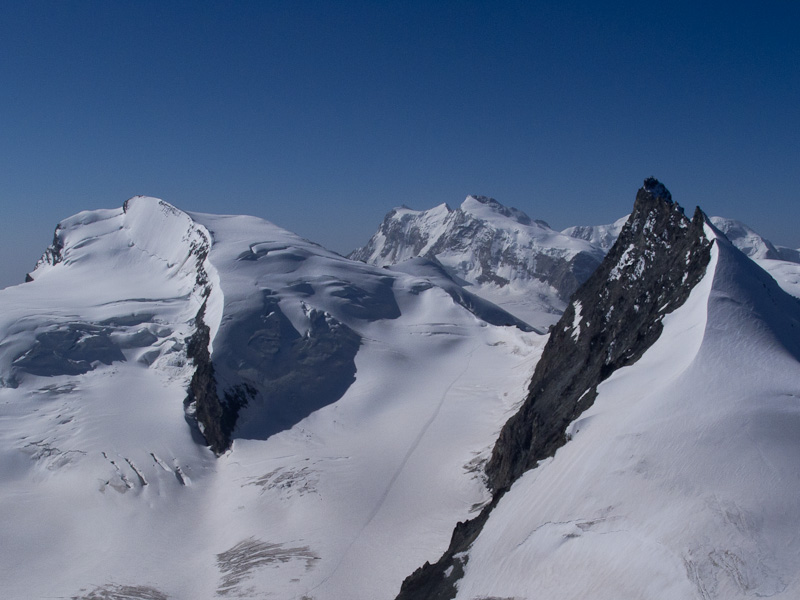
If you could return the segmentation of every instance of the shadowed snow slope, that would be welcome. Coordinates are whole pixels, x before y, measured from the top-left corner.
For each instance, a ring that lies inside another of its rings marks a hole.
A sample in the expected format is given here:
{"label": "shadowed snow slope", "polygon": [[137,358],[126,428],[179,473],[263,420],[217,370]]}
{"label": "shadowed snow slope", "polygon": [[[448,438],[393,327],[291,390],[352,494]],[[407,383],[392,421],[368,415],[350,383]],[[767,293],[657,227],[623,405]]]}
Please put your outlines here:
{"label": "shadowed snow slope", "polygon": [[[257,218],[190,215],[154,198],[132,198],[123,209],[84,212],[64,221],[28,283],[0,291],[0,537],[0,572],[4,598],[253,598],[376,599],[393,597],[408,571],[443,552],[456,521],[466,519],[490,497],[481,473],[497,432],[521,395],[545,338],[505,324],[516,320],[486,302],[474,302],[445,275],[422,264],[394,272],[346,259]],[[210,404],[206,419],[228,415],[219,431],[233,447],[217,456],[206,446],[210,420],[193,427],[200,392]]]}
{"label": "shadowed snow slope", "polygon": [[502,498],[470,550],[456,598],[529,598],[666,599],[797,598],[800,594],[800,544],[794,530],[800,518],[798,460],[800,453],[800,311],[797,300],[782,292],[772,279],[725,239],[717,237],[707,274],[683,306],[665,318],[663,334],[636,364],[620,369],[599,386],[596,402],[569,426],[569,442],[553,456],[522,476]]}
{"label": "shadowed snow slope", "polygon": [[[217,335],[209,334],[214,375],[204,386],[195,379],[192,386],[192,398],[204,434],[216,452],[227,450],[233,438],[265,439],[278,432],[290,428],[311,413],[340,399],[356,378],[356,355],[364,337],[375,336],[371,329],[386,321],[385,327],[405,328],[406,318],[392,325],[404,312],[409,313],[428,296],[439,296],[446,309],[474,320],[469,311],[489,324],[526,326],[487,301],[468,302],[470,296],[444,274],[412,268],[406,272],[392,271],[349,260],[262,220],[250,217],[222,217],[198,214],[193,217],[212,232],[213,244],[208,259],[219,276],[219,284],[210,288],[209,309],[202,315],[203,321],[221,303],[221,314],[210,321],[219,323]],[[224,426],[217,432],[218,419],[224,419]]]}

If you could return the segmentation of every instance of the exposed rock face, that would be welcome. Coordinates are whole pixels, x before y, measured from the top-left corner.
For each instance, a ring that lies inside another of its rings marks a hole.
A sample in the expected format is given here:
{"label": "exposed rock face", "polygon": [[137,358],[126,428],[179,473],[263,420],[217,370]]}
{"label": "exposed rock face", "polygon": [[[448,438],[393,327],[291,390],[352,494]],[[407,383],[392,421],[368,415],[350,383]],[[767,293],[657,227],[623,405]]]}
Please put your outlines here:
{"label": "exposed rock face", "polygon": [[427,211],[416,211],[403,207],[394,209],[387,214],[378,231],[365,246],[351,253],[350,258],[381,266],[396,264],[411,258],[420,257],[438,260],[453,277],[476,285],[503,287],[518,281],[538,280],[550,284],[565,301],[599,264],[603,253],[591,244],[554,231],[544,221],[534,220],[520,210],[504,206],[495,200],[482,196],[469,196],[458,209],[453,209],[444,204]]}
{"label": "exposed rock face", "polygon": [[487,468],[490,487],[495,490],[505,489],[539,460],[553,454],[565,441],[565,427],[594,402],[597,385],[619,368],[634,362],[654,343],[661,333],[663,317],[683,304],[694,286],[703,275],[710,256],[710,244],[703,232],[704,214],[697,210],[692,221],[688,220],[662,184],[649,178],[638,192],[632,215],[602,265],[574,296],[562,318],[554,328],[530,384],[528,397],[520,410],[503,428]]}
{"label": "exposed rock face", "polygon": [[[63,261],[63,257],[64,243],[60,236],[61,228],[59,224],[54,231],[53,241],[40,258],[34,268],[34,271],[40,267],[45,265],[49,265],[53,266]],[[25,279],[26,283],[34,281],[31,273],[27,273]]]}
{"label": "exposed rock face", "polygon": [[[213,452],[220,454],[229,449],[234,438],[265,439],[278,432],[290,428],[313,412],[340,399],[355,380],[355,358],[361,343],[361,337],[344,323],[325,311],[312,308],[305,301],[317,295],[329,295],[346,318],[372,320],[397,318],[401,315],[392,291],[394,279],[389,276],[374,277],[368,289],[330,276],[293,280],[285,288],[278,278],[269,277],[278,289],[247,290],[247,309],[229,288],[224,300],[235,307],[234,318],[225,318],[215,337],[213,354],[209,352],[211,330],[206,321],[206,307],[216,290],[206,269],[206,259],[212,249],[208,239],[192,247],[196,260],[196,290],[206,299],[195,318],[195,332],[187,341],[187,354],[196,366],[184,404],[189,423],[195,422]],[[274,241],[253,244],[235,259],[241,270],[252,269],[254,281],[273,264],[293,271],[311,255],[305,249]],[[284,312],[288,308],[296,319],[295,325]]]}
{"label": "exposed rock face", "polygon": [[204,302],[195,318],[195,333],[186,340],[187,357],[194,361],[195,368],[184,403],[190,425],[195,421],[207,443],[216,454],[221,454],[229,448],[232,440],[232,434],[241,408],[245,406],[252,391],[245,386],[226,392],[221,399],[218,392],[214,365],[209,354],[210,330],[204,319],[206,305]]}
{"label": "exposed rock face", "polygon": [[597,386],[617,369],[636,362],[661,334],[663,317],[683,304],[704,273],[709,260],[711,243],[704,234],[705,215],[698,209],[690,222],[660,181],[650,178],[638,192],[632,214],[600,267],[576,292],[561,319],[554,327],[531,381],[528,396],[519,411],[503,427],[486,470],[489,485],[494,494],[493,501],[473,521],[459,524],[453,535],[450,548],[436,564],[421,567],[405,581],[398,599],[453,598],[456,592],[455,583],[468,558],[465,553],[478,534],[494,505],[517,479],[540,460],[553,455],[566,441],[566,427],[595,401]]}
{"label": "exposed rock face", "polygon": [[[221,398],[218,392],[218,388],[214,365],[209,352],[210,338],[210,329],[205,320],[208,299],[212,292],[212,288],[206,266],[211,246],[210,236],[204,228],[197,226],[193,223],[187,241],[189,241],[189,256],[193,257],[195,276],[194,293],[204,300],[194,319],[195,332],[185,340],[187,357],[195,364],[195,371],[192,376],[184,403],[187,421],[192,428],[196,425],[210,447],[216,454],[220,454],[230,447],[234,428],[240,411],[254,394],[253,389],[244,384],[225,390]],[[162,201],[159,205],[163,211],[169,213],[177,209]],[[122,207],[127,212],[129,208],[129,200]]]}

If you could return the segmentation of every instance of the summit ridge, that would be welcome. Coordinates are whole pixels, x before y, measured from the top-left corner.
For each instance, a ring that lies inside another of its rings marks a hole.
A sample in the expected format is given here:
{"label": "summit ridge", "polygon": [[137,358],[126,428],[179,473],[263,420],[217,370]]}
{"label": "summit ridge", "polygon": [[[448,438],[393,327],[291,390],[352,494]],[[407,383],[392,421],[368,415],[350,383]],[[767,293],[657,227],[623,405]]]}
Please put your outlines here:
{"label": "summit ridge", "polygon": [[602,261],[603,251],[590,243],[553,230],[544,221],[534,220],[518,209],[506,207],[495,200],[484,196],[468,196],[456,210],[443,205],[425,211],[393,210],[388,213],[375,234],[364,246],[352,252],[349,258],[380,266],[394,265],[416,257],[438,261],[454,279],[463,283],[474,293],[502,307],[541,331],[553,324],[565,307],[567,299]]}

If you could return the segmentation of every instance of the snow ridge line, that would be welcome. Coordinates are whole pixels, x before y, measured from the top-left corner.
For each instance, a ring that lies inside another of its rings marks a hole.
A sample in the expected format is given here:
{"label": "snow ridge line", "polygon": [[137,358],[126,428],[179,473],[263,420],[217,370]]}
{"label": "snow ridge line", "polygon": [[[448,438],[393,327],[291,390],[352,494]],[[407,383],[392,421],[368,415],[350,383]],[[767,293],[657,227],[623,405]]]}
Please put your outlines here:
{"label": "snow ridge line", "polygon": [[[568,441],[566,434],[571,423],[593,404],[598,386],[617,370],[637,362],[662,334],[662,319],[684,303],[694,287],[706,276],[713,242],[705,234],[706,215],[697,207],[691,222],[658,180],[649,177],[638,192],[631,216],[598,270],[575,292],[567,309],[553,329],[528,387],[528,395],[519,410],[503,426],[485,470],[494,498],[477,517],[456,526],[447,552],[434,564],[426,563],[404,580],[397,600],[425,597],[454,598],[468,558],[467,551],[482,530],[491,512],[514,482],[542,459],[551,456]],[[581,302],[587,332],[576,339],[572,336],[576,300]],[[638,262],[646,266],[646,277],[641,277]],[[626,261],[629,254],[636,260]],[[618,270],[621,277],[612,276]]]}

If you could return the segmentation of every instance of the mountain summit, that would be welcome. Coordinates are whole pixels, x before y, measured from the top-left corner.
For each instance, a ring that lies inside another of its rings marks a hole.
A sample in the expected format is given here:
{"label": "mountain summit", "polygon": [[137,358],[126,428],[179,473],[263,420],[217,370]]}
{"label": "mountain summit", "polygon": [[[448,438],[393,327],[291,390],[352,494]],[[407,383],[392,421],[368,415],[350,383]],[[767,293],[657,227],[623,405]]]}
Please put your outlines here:
{"label": "mountain summit", "polygon": [[566,427],[595,401],[597,386],[619,368],[635,362],[661,336],[663,317],[681,306],[704,274],[709,260],[710,243],[704,233],[705,216],[698,208],[691,222],[662,183],[650,177],[636,195],[633,211],[612,248],[599,268],[575,294],[558,324],[554,327],[529,387],[529,395],[519,412],[503,428],[487,468],[490,486],[495,490],[507,489],[520,475],[566,442]]}
{"label": "mountain summit", "polygon": [[437,563],[424,565],[405,581],[399,599],[547,598],[708,598],[795,597],[800,566],[800,544],[782,531],[799,516],[792,460],[800,445],[784,421],[800,419],[800,406],[793,391],[800,387],[800,305],[711,225],[698,208],[691,222],[660,183],[649,178],[638,192],[632,213],[602,265],[578,291],[552,333],[531,380],[527,399],[503,428],[485,470],[495,496],[476,519],[457,525],[447,552]]}
{"label": "mountain summit", "polygon": [[394,265],[417,256],[439,262],[455,280],[469,286],[474,293],[491,301],[542,330],[553,323],[566,305],[566,300],[602,261],[603,251],[590,243],[553,230],[546,222],[532,219],[522,211],[504,206],[492,198],[481,196],[468,196],[456,210],[444,204],[425,211],[416,211],[403,207],[390,210],[376,233],[365,246],[350,253],[350,258],[379,266]]}

